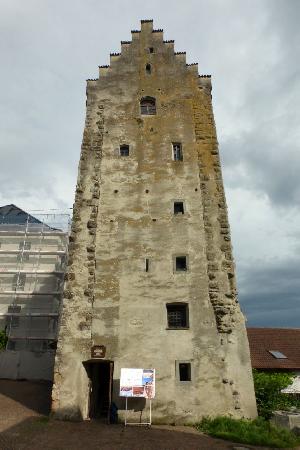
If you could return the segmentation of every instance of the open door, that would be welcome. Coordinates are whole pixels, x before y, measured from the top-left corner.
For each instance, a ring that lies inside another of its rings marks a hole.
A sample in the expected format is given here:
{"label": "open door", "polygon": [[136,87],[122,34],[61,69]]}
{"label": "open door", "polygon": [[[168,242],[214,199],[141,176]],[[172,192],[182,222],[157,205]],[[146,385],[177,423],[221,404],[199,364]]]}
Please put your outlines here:
{"label": "open door", "polygon": [[106,420],[110,424],[110,412],[112,399],[113,377],[113,362],[100,360],[89,360],[84,363],[90,380],[89,405],[89,418]]}

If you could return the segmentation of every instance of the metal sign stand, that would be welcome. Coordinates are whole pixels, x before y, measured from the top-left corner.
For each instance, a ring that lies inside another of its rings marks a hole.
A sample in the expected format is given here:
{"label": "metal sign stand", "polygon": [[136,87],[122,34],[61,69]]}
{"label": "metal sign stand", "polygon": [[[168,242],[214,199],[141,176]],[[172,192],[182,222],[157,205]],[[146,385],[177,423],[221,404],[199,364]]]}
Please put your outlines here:
{"label": "metal sign stand", "polygon": [[139,422],[135,423],[131,422],[127,422],[128,403],[128,397],[125,397],[126,399],[125,419],[125,427],[128,425],[145,425],[151,427],[152,423],[152,400],[150,397],[149,402],[149,409],[150,407],[149,414],[149,422]]}

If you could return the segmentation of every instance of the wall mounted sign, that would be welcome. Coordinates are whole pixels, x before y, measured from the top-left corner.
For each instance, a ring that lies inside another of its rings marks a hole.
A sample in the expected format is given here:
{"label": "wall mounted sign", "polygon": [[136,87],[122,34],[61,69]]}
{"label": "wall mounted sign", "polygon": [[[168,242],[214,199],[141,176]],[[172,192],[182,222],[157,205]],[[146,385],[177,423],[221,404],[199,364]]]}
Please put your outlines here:
{"label": "wall mounted sign", "polygon": [[96,345],[91,348],[91,358],[104,358],[106,353],[106,347],[103,345]]}

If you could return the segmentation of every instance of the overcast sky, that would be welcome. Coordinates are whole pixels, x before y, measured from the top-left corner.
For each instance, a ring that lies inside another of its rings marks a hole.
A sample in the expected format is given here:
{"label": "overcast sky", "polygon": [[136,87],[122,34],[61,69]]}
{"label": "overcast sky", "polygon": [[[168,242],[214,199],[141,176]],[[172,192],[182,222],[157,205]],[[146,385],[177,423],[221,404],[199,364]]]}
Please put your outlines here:
{"label": "overcast sky", "polygon": [[130,29],[140,29],[140,19],[154,18],[154,28],[164,28],[164,39],[175,39],[175,51],[186,51],[188,63],[198,62],[200,74],[212,74],[214,108],[237,268],[240,300],[250,326],[300,327],[300,215],[299,208],[300,186],[300,0],[152,0],[147,2],[140,0],[0,0],[0,38],[1,66],[0,73],[0,131],[0,205],[13,203],[26,210],[49,208],[65,209],[72,206],[85,114],[85,79],[98,77],[98,65],[109,64],[109,53],[120,51],[120,40],[131,40]]}

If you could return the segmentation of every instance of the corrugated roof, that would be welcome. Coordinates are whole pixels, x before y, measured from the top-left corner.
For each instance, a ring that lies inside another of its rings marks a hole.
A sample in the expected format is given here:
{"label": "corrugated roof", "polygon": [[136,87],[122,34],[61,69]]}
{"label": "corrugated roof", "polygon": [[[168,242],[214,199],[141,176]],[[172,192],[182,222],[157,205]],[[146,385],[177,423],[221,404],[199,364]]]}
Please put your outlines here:
{"label": "corrugated roof", "polygon": [[[248,337],[249,341],[252,367],[259,369],[287,369],[300,370],[300,329],[270,328],[247,328]],[[280,359],[273,357],[269,350],[281,352],[287,359]]]}

